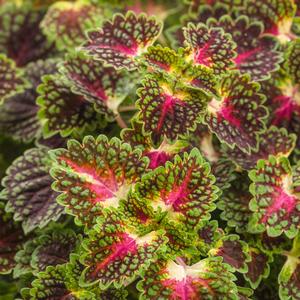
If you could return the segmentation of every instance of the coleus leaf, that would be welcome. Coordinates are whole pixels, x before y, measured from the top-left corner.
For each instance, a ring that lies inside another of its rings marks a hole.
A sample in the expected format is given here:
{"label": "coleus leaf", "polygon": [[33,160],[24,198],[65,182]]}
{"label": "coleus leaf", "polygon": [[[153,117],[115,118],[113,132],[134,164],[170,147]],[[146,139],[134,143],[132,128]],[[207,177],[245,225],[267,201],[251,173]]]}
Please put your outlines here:
{"label": "coleus leaf", "polygon": [[176,262],[171,260],[160,260],[150,265],[150,267],[143,275],[142,281],[138,283],[138,288],[142,294],[140,295],[140,299],[145,300],[160,299],[164,300],[173,299],[184,299],[184,298],[193,300],[200,299],[237,299],[237,288],[234,282],[235,278],[233,274],[228,269],[228,265],[222,263],[220,258],[206,258],[190,266],[184,264],[180,259]]}
{"label": "coleus leaf", "polygon": [[72,283],[72,279],[67,272],[66,266],[62,265],[55,266],[48,266],[46,270],[42,272],[38,273],[38,278],[32,282],[32,287],[29,292],[30,298],[28,299],[37,300],[63,299],[72,300],[96,300],[94,293],[78,286],[74,286]]}
{"label": "coleus leaf", "polygon": [[189,55],[192,61],[196,64],[200,64],[213,69],[215,73],[219,75],[223,73],[229,68],[233,65],[233,60],[236,55],[235,51],[236,45],[232,40],[230,34],[224,33],[223,29],[219,28],[209,28],[205,25],[200,23],[201,24],[196,25],[190,22],[183,30],[185,38],[185,44],[190,47],[190,51]]}
{"label": "coleus leaf", "polygon": [[255,168],[256,164],[259,159],[268,159],[268,156],[271,155],[278,157],[285,156],[283,157],[288,157],[293,150],[295,146],[296,140],[296,135],[292,134],[288,134],[287,130],[284,128],[279,128],[272,126],[267,129],[267,131],[259,136],[258,145],[258,149],[253,150],[250,154],[244,153],[241,149],[237,148],[231,149],[228,147],[225,148],[225,151],[228,156],[242,168],[248,170]]}
{"label": "coleus leaf", "polygon": [[86,130],[90,130],[94,129],[98,126],[103,126],[105,123],[104,117],[96,113],[92,104],[87,101],[82,95],[78,95],[72,92],[70,83],[66,78],[59,74],[54,74],[52,75],[47,75],[43,77],[43,83],[39,86],[37,90],[40,96],[38,97],[37,102],[40,108],[38,115],[43,125],[43,132],[46,137],[51,136],[59,132],[64,137],[74,133],[81,135]]}
{"label": "coleus leaf", "polygon": [[217,241],[221,238],[223,234],[223,230],[218,227],[218,223],[215,219],[210,221],[206,221],[202,222],[200,227],[197,231],[196,246],[199,253],[202,257],[206,257],[208,253],[214,246],[216,242]]}
{"label": "coleus leaf", "polygon": [[141,158],[141,151],[137,149],[132,150],[129,144],[121,142],[119,139],[115,138],[108,140],[106,136],[100,135],[96,140],[91,136],[86,136],[83,140],[82,144],[74,140],[68,140],[68,149],[58,149],[53,151],[52,154],[55,161],[52,171],[52,175],[56,181],[53,187],[57,191],[62,192],[58,199],[59,203],[66,206],[67,212],[76,216],[79,222],[84,224],[92,222],[96,215],[102,215],[104,207],[118,207],[120,199],[126,199],[130,189],[140,178],[147,168],[148,162],[147,158]]}
{"label": "coleus leaf", "polygon": [[149,132],[144,132],[143,124],[138,118],[134,118],[131,120],[132,128],[127,128],[122,130],[121,134],[122,140],[130,144],[133,148],[137,147],[142,150],[143,155],[149,158],[149,168],[154,169],[166,163],[167,160],[172,161],[173,157],[177,154],[183,152],[188,147],[188,143],[182,140],[177,140],[174,144],[166,139],[163,140],[159,146],[154,145]]}
{"label": "coleus leaf", "polygon": [[187,87],[199,89],[205,91],[206,93],[216,95],[216,79],[213,71],[205,66],[201,65],[195,65],[191,62],[186,61],[185,57],[189,52],[189,50],[181,48],[176,52],[168,47],[163,47],[159,45],[154,46],[150,46],[145,53],[142,54],[141,59],[141,63],[145,64],[148,68],[148,72],[155,71],[160,73],[164,76],[168,77],[173,81],[178,81],[183,85]]}
{"label": "coleus leaf", "polygon": [[267,110],[263,105],[265,101],[265,96],[259,93],[260,86],[258,83],[251,81],[249,75],[243,73],[243,75],[236,71],[232,71],[221,78],[219,89],[220,100],[213,98],[208,104],[207,113],[203,119],[208,126],[217,136],[220,140],[226,142],[231,148],[237,146],[247,153],[253,148],[256,148],[258,135],[265,130],[264,120],[267,115]]}
{"label": "coleus leaf", "polygon": [[88,286],[98,282],[101,288],[104,289],[108,287],[112,284],[117,288],[121,286],[126,286],[132,281],[144,270],[148,268],[149,264],[157,259],[158,251],[162,251],[167,239],[164,236],[164,230],[152,231],[145,235],[137,235],[133,227],[128,227],[123,217],[119,212],[112,211],[107,213],[105,217],[100,221],[94,227],[89,233],[88,239],[83,242],[83,247],[82,262],[86,267],[81,276],[80,282],[84,286]]}
{"label": "coleus leaf", "polygon": [[216,179],[211,175],[209,165],[204,159],[195,147],[190,153],[185,152],[182,158],[178,155],[175,157],[173,162],[166,162],[165,166],[158,167],[153,171],[144,175],[141,181],[135,188],[135,197],[143,200],[144,206],[151,207],[157,220],[166,219],[174,222],[178,222],[181,226],[187,230],[192,230],[199,226],[200,222],[210,219],[210,212],[215,209],[214,202],[218,196],[218,189],[214,184]]}
{"label": "coleus leaf", "polygon": [[49,221],[58,219],[63,212],[63,208],[55,201],[58,194],[51,189],[52,179],[49,174],[51,162],[47,154],[48,148],[33,148],[26,151],[21,157],[17,158],[7,170],[7,176],[3,179],[2,183],[5,188],[1,193],[1,196],[8,200],[6,208],[9,211],[13,212],[15,221],[22,221],[23,230],[27,233],[38,227],[42,228],[47,225]]}
{"label": "coleus leaf", "polygon": [[292,22],[295,13],[296,7],[294,1],[286,0],[276,0],[272,1],[260,0],[248,0],[246,5],[243,7],[242,12],[244,14],[255,20],[263,21],[264,27],[264,33],[273,35],[277,37],[280,41],[285,42],[292,38],[291,30]]}
{"label": "coleus leaf", "polygon": [[35,271],[35,273],[46,270],[47,266],[54,266],[64,264],[68,262],[70,253],[73,251],[81,240],[81,237],[76,235],[74,231],[68,228],[64,229],[59,227],[57,227],[40,236],[36,240],[36,247],[32,254],[31,265]]}
{"label": "coleus leaf", "polygon": [[144,123],[144,127],[146,131],[152,132],[152,136],[155,141],[159,140],[163,135],[170,139],[176,139],[180,135],[187,134],[189,130],[195,129],[196,124],[200,122],[209,98],[205,93],[200,90],[189,88],[179,84],[174,86],[174,84],[161,76],[148,75],[142,82],[142,87],[137,92],[139,98],[137,105],[140,110],[140,117]]}
{"label": "coleus leaf", "polygon": [[234,234],[230,234],[220,238],[209,252],[209,256],[213,257],[217,256],[221,256],[223,258],[223,262],[231,266],[233,271],[237,271],[241,273],[246,273],[248,270],[247,262],[251,261],[248,252],[248,246],[246,242],[240,240],[239,236]]}
{"label": "coleus leaf", "polygon": [[83,96],[85,100],[93,104],[95,109],[100,113],[104,114],[108,119],[113,120],[115,115],[118,114],[118,108],[119,106],[134,86],[131,76],[128,74],[117,72],[113,67],[105,67],[101,61],[98,61],[89,56],[87,56],[81,52],[74,52],[71,54],[67,55],[66,59],[60,71],[66,76],[70,83],[72,92]]}
{"label": "coleus leaf", "polygon": [[249,288],[239,287],[238,288],[238,299],[241,300],[251,300],[250,296],[251,297],[253,293],[253,290]]}
{"label": "coleus leaf", "polygon": [[103,60],[106,63],[118,69],[121,68],[135,69],[137,65],[135,61],[149,46],[153,44],[161,32],[162,24],[156,21],[154,17],[148,17],[144,14],[136,15],[130,11],[125,15],[115,14],[113,20],[105,22],[99,30],[88,32],[88,40],[82,48],[86,50],[97,59]]}
{"label": "coleus leaf", "polygon": [[236,232],[239,233],[248,232],[248,223],[252,212],[249,207],[250,200],[253,198],[249,191],[249,182],[248,178],[243,177],[243,173],[237,177],[237,178],[232,184],[230,188],[224,191],[223,195],[219,199],[217,204],[219,209],[222,211],[220,216],[222,220],[227,221],[227,226],[235,228]]}
{"label": "coleus leaf", "polygon": [[246,73],[250,74],[253,80],[264,80],[269,77],[271,73],[279,69],[279,64],[282,60],[282,56],[280,52],[276,50],[277,44],[275,40],[262,35],[263,31],[263,24],[256,21],[250,21],[249,18],[243,15],[235,19],[228,15],[224,15],[219,20],[213,19],[209,19],[208,24],[209,27],[221,27],[226,32],[231,34],[233,40],[237,45],[236,49],[237,55],[234,59],[235,67],[232,68],[239,69],[241,73]]}
{"label": "coleus leaf", "polygon": [[26,240],[20,224],[13,221],[12,214],[5,212],[5,206],[4,202],[0,202],[0,274],[10,273],[15,266],[16,262],[15,263],[14,257],[17,252],[21,247],[22,243]]}
{"label": "coleus leaf", "polygon": [[279,289],[279,293],[280,299],[285,300],[295,300],[299,299],[299,292],[300,294],[299,285],[300,285],[299,278],[300,266],[299,261],[300,251],[299,243],[300,243],[299,239],[299,235],[295,237],[293,242],[293,246],[291,250],[286,252],[287,254],[285,263],[282,268],[280,272],[278,277]]}
{"label": "coleus leaf", "polygon": [[28,83],[27,81],[23,79],[23,72],[21,69],[17,68],[13,60],[9,59],[6,55],[2,54],[0,54],[0,105],[5,100],[13,95],[23,91],[27,86],[28,88]]}
{"label": "coleus leaf", "polygon": [[23,66],[30,62],[40,59],[44,59],[54,54],[54,45],[48,42],[46,36],[43,35],[39,26],[41,21],[44,16],[44,9],[34,9],[31,4],[27,1],[19,5],[14,3],[10,0],[7,4],[1,5],[0,12],[0,52],[5,53],[10,58],[14,60],[17,66]]}
{"label": "coleus leaf", "polygon": [[16,264],[13,270],[13,277],[16,278],[20,278],[20,277],[32,272],[33,270],[32,266],[31,265],[32,254],[37,246],[37,241],[34,239],[29,239],[28,241],[23,244],[21,249],[17,252],[14,258],[16,263]]}
{"label": "coleus leaf", "polygon": [[195,13],[198,11],[199,7],[206,5],[204,4],[211,6],[215,6],[219,4],[225,5],[232,9],[235,8],[240,7],[243,3],[244,5],[244,0],[185,0],[186,3],[190,5],[189,10],[191,13]]}
{"label": "coleus leaf", "polygon": [[59,1],[50,6],[40,25],[43,32],[51,42],[55,42],[58,49],[63,50],[71,50],[77,46],[80,46],[84,41],[86,39],[85,32],[89,29],[101,26],[103,10],[98,6],[89,4],[89,3],[79,0],[74,2]]}
{"label": "coleus leaf", "polygon": [[269,276],[270,268],[269,263],[273,261],[272,256],[262,251],[258,248],[252,247],[250,247],[249,252],[251,259],[247,264],[248,269],[247,273],[244,274],[244,278],[250,283],[250,285],[254,290],[258,286],[263,278],[267,278]]}
{"label": "coleus leaf", "polygon": [[8,134],[14,138],[27,143],[40,134],[41,124],[37,116],[38,107],[36,103],[36,99],[38,95],[36,91],[37,86],[41,83],[41,77],[46,74],[54,73],[57,69],[56,66],[59,60],[55,59],[46,59],[44,60],[40,60],[27,64],[25,70],[24,74],[31,86],[21,93],[19,93],[7,99],[0,108],[0,130],[6,135]]}
{"label": "coleus leaf", "polygon": [[[281,72],[274,75],[271,79],[267,81],[262,84],[262,91],[268,98],[267,102],[270,113],[269,122],[274,125],[281,127],[285,127],[289,132],[298,134],[300,125],[300,107],[299,103],[300,95],[300,90],[298,84],[292,81],[294,75]],[[285,68],[289,69],[288,64]]]}
{"label": "coleus leaf", "polygon": [[200,23],[206,24],[208,20],[212,18],[216,19],[220,19],[221,16],[225,15],[230,14],[229,7],[219,2],[214,5],[205,4],[195,7],[195,11],[192,12],[190,11],[180,17],[180,25],[175,25],[165,30],[166,37],[170,40],[171,46],[174,48],[183,47],[185,38],[183,32],[183,26],[185,26],[189,23],[197,24]]}
{"label": "coleus leaf", "polygon": [[299,199],[297,195],[299,175],[299,167],[297,166],[292,169],[287,158],[270,156],[268,160],[259,160],[256,169],[250,172],[249,176],[253,183],[250,185],[250,191],[253,196],[253,198],[250,203],[250,208],[253,212],[249,225],[251,231],[262,232],[266,230],[269,236],[279,236],[283,231],[289,238],[293,238],[297,234],[299,227]]}
{"label": "coleus leaf", "polygon": [[298,84],[300,83],[300,38],[298,38],[290,43],[289,46],[287,53],[287,61],[286,63],[289,75],[291,76],[293,83]]}
{"label": "coleus leaf", "polygon": [[216,185],[223,191],[229,187],[231,182],[236,178],[234,172],[236,168],[232,161],[231,161],[220,152],[219,146],[215,145],[214,141],[214,137],[213,133],[209,130],[207,126],[203,124],[199,124],[196,129],[193,133],[189,135],[190,141],[190,147],[196,147],[201,150],[201,153],[211,165],[212,174],[216,177]]}

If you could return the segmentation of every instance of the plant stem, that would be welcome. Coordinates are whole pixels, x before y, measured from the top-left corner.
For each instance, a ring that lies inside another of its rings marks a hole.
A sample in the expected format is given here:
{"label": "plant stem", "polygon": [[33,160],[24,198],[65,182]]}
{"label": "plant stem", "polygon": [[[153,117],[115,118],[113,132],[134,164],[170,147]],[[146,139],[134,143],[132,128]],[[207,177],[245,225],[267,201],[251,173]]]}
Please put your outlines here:
{"label": "plant stem", "polygon": [[120,114],[118,114],[115,120],[116,120],[117,124],[122,128],[126,128],[128,127],[126,123],[123,118],[122,118]]}
{"label": "plant stem", "polygon": [[127,106],[119,107],[118,111],[121,112],[126,112],[130,111],[137,110],[136,106],[134,105],[129,105]]}

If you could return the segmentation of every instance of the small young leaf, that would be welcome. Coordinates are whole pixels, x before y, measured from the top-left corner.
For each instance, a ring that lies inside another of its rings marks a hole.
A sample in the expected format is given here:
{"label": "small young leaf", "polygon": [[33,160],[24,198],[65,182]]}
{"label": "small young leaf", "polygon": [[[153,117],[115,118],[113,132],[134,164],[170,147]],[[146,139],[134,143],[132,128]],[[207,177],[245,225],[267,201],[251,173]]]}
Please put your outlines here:
{"label": "small young leaf", "polygon": [[215,246],[209,252],[209,256],[215,257],[216,256],[220,256],[223,258],[223,262],[229,264],[233,269],[233,271],[237,271],[241,273],[246,273],[248,270],[247,262],[251,260],[248,253],[248,246],[245,242],[240,239],[238,235],[226,235],[218,240]]}
{"label": "small young leaf", "polygon": [[244,274],[244,278],[248,281],[253,289],[257,288],[263,278],[267,278],[269,275],[270,270],[269,263],[272,262],[272,257],[269,255],[263,252],[258,248],[255,248],[251,247],[249,252],[251,259],[247,264],[248,268],[248,270],[246,274]]}

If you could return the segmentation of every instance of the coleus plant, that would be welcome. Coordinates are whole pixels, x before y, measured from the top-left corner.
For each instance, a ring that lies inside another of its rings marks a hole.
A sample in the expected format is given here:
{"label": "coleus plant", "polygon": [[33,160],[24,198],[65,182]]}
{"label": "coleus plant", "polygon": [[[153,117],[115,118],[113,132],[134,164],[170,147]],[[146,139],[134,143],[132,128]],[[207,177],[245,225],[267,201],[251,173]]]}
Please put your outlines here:
{"label": "coleus plant", "polygon": [[2,185],[0,195],[0,299],[61,300],[131,299],[152,300],[246,300],[295,300],[300,299],[300,164],[300,2],[295,0],[181,0],[173,1],[151,0],[106,1],[100,0],[49,1],[29,0],[0,0],[0,160]]}

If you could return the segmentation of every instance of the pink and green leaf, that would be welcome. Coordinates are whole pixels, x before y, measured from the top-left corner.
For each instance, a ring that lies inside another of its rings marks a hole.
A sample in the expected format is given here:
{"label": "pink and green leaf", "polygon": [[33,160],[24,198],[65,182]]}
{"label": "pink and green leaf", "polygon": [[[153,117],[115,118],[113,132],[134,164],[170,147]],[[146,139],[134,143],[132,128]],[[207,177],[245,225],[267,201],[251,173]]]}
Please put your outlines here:
{"label": "pink and green leaf", "polygon": [[84,96],[73,93],[71,84],[66,78],[59,74],[52,75],[47,75],[43,77],[43,82],[37,89],[39,95],[37,102],[40,108],[38,115],[43,125],[43,134],[48,137],[53,135],[59,132],[64,137],[74,133],[81,135],[86,130],[90,130],[94,129],[98,126],[103,126],[105,123],[104,117],[96,113],[92,104],[87,101]]}
{"label": "pink and green leaf", "polygon": [[156,260],[159,251],[161,251],[167,240],[164,235],[164,230],[152,231],[143,235],[137,235],[132,227],[128,227],[122,215],[115,212],[108,212],[104,218],[89,233],[88,239],[84,241],[83,246],[82,262],[86,267],[80,278],[81,285],[86,286],[90,286],[97,282],[101,288],[107,288],[112,284],[117,288],[128,284],[136,278],[144,270],[148,268],[150,263]]}
{"label": "pink and green leaf", "polygon": [[232,300],[237,299],[237,288],[234,282],[235,278],[233,274],[228,270],[228,266],[222,263],[220,259],[216,258],[206,258],[190,266],[186,265],[180,260],[177,262],[169,260],[160,260],[151,265],[149,269],[144,273],[143,278],[138,284],[138,288],[141,292],[140,299],[142,300],[159,299],[163,300],[180,299],[188,299],[192,300],[203,299],[225,299]]}
{"label": "pink and green leaf", "polygon": [[157,220],[164,219],[181,224],[185,230],[192,230],[198,227],[202,221],[210,219],[210,212],[214,210],[215,206],[214,202],[218,196],[218,188],[214,185],[215,181],[215,177],[211,175],[209,165],[204,159],[195,147],[190,153],[185,152],[182,158],[178,155],[175,157],[173,162],[167,162],[164,167],[159,167],[152,172],[145,175],[142,179],[141,183],[136,186],[136,196],[144,201],[146,205],[152,208]]}
{"label": "pink and green leaf", "polygon": [[181,84],[175,86],[170,81],[158,76],[148,75],[142,82],[143,87],[138,90],[139,99],[137,105],[140,110],[139,114],[144,124],[145,132],[152,132],[152,136],[156,141],[164,136],[172,140],[176,139],[180,135],[187,134],[189,130],[193,130],[200,121],[208,101],[208,97],[203,91],[186,87]]}
{"label": "pink and green leaf", "polygon": [[98,6],[92,5],[79,0],[74,2],[59,1],[50,6],[40,25],[43,32],[51,42],[55,42],[58,49],[63,50],[72,50],[76,47],[81,45],[86,39],[85,31],[98,27],[101,25],[103,18],[103,10]]}
{"label": "pink and green leaf", "polygon": [[66,206],[67,212],[77,217],[79,223],[93,223],[95,216],[103,214],[103,209],[109,207],[118,207],[121,199],[127,199],[127,195],[131,188],[140,178],[146,170],[148,165],[148,159],[141,156],[141,151],[137,149],[132,150],[129,144],[121,142],[119,139],[115,138],[108,140],[106,136],[101,135],[96,139],[91,136],[86,136],[83,140],[82,144],[74,140],[68,140],[68,149],[58,149],[53,151],[52,155],[55,160],[51,175],[55,178],[54,189],[61,193],[58,199],[59,203]]}
{"label": "pink and green leaf", "polygon": [[268,159],[268,155],[272,155],[276,157],[288,157],[291,153],[295,147],[296,139],[296,134],[289,134],[285,128],[280,128],[272,126],[267,129],[267,131],[259,136],[258,146],[258,150],[254,150],[249,154],[244,152],[238,148],[231,149],[228,147],[224,148],[226,153],[236,164],[244,169],[249,170],[255,168],[256,164],[259,159]]}
{"label": "pink and green leaf", "polygon": [[219,28],[209,28],[203,24],[194,25],[193,23],[190,23],[183,29],[185,38],[185,43],[190,49],[190,53],[187,53],[188,57],[196,64],[205,66],[212,69],[217,75],[225,73],[229,68],[233,66],[233,60],[236,55],[235,49],[236,45],[232,40],[231,35],[227,33],[224,33],[223,29]]}
{"label": "pink and green leaf", "polygon": [[217,136],[219,139],[227,144],[232,148],[236,146],[240,148],[244,151],[248,152],[252,149],[257,147],[257,141],[259,134],[265,131],[265,119],[267,116],[267,110],[263,105],[265,101],[264,95],[260,94],[259,91],[260,87],[258,83],[251,81],[249,75],[241,75],[239,72],[233,71],[222,77],[219,88],[220,100],[214,98],[208,103],[207,112],[204,118],[205,122],[209,127]]}
{"label": "pink and green leaf", "polygon": [[53,181],[49,173],[51,162],[49,156],[47,155],[48,149],[46,148],[33,148],[26,151],[21,157],[17,158],[7,170],[7,176],[3,179],[2,184],[5,188],[1,193],[1,196],[8,201],[7,204],[6,209],[14,214],[14,221],[21,221],[22,223],[23,230],[27,233],[37,228],[43,228],[52,220],[57,220],[63,212],[63,207],[56,202],[56,198],[58,194],[51,189],[51,185]]}
{"label": "pink and green leaf", "polygon": [[237,46],[236,50],[237,55],[234,59],[235,67],[232,68],[239,69],[241,73],[249,73],[253,80],[264,80],[269,77],[271,73],[279,69],[279,65],[282,60],[282,56],[280,52],[276,50],[277,44],[275,40],[270,38],[265,37],[262,35],[263,31],[263,26],[261,22],[254,21],[250,21],[249,18],[244,15],[240,16],[236,19],[234,19],[228,15],[224,15],[218,20],[210,18],[208,22],[210,27],[221,27],[226,32],[231,34],[233,40]]}
{"label": "pink and green leaf", "polygon": [[137,67],[136,59],[152,45],[160,34],[162,26],[154,17],[148,17],[144,14],[136,15],[133,12],[129,11],[125,16],[120,14],[114,15],[113,20],[105,22],[99,30],[92,31],[88,32],[88,40],[82,48],[87,51],[97,59],[101,60],[110,65],[118,69],[122,68],[133,69]]}
{"label": "pink and green leaf", "polygon": [[75,52],[68,55],[60,71],[65,75],[69,82],[73,93],[83,96],[85,100],[93,104],[96,111],[105,115],[108,119],[113,120],[118,111],[119,106],[134,86],[134,84],[129,74],[117,72],[113,67],[105,67],[102,62],[95,60],[81,52]]}
{"label": "pink and green leaf", "polygon": [[291,32],[292,22],[296,9],[294,1],[286,0],[276,0],[272,1],[262,0],[248,0],[247,3],[242,10],[242,13],[250,17],[251,19],[261,21],[264,25],[264,34],[267,34],[275,36],[282,42],[288,41],[293,37]]}
{"label": "pink and green leaf", "polygon": [[267,231],[268,236],[275,237],[280,235],[284,232],[289,238],[293,238],[297,233],[299,229],[299,220],[300,210],[299,199],[297,193],[297,184],[298,176],[293,176],[292,169],[287,158],[270,156],[268,160],[259,160],[256,169],[250,172],[249,176],[253,183],[250,185],[250,191],[253,197],[250,203],[250,208],[253,212],[249,223],[251,232],[260,232]]}

